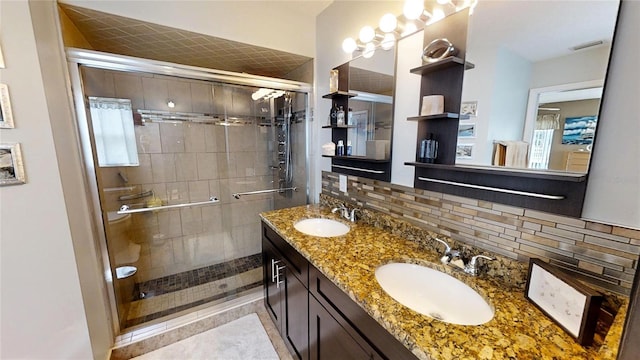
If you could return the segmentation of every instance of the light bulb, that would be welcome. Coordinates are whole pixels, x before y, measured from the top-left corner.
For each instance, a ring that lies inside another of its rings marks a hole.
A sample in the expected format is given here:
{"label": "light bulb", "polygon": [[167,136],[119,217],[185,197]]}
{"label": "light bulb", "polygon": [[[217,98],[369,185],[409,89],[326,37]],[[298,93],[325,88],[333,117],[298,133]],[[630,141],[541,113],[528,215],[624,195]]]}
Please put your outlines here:
{"label": "light bulb", "polygon": [[417,31],[417,27],[415,23],[411,22],[410,23],[406,23],[403,31],[401,35],[403,37],[411,34]]}
{"label": "light bulb", "polygon": [[375,30],[370,26],[365,26],[360,30],[359,37],[360,41],[364,43],[367,43],[373,40],[375,36]]}
{"label": "light bulb", "polygon": [[370,58],[374,55],[375,51],[375,45],[372,43],[370,42],[366,44],[362,55],[365,58]]}
{"label": "light bulb", "polygon": [[393,14],[389,13],[385,14],[385,16],[384,14],[380,20],[379,25],[380,30],[386,33],[392,32],[396,29],[397,25],[397,19]]}
{"label": "light bulb", "polygon": [[396,40],[394,34],[390,33],[386,33],[381,43],[381,48],[385,50],[390,50],[394,45]]}
{"label": "light bulb", "polygon": [[423,0],[406,0],[405,4],[403,8],[403,13],[406,18],[410,20],[418,19],[422,14],[424,10],[424,5]]}
{"label": "light bulb", "polygon": [[356,41],[353,38],[349,37],[343,41],[342,46],[343,51],[347,53],[351,53],[356,50],[358,46],[357,45]]}
{"label": "light bulb", "polygon": [[175,103],[173,101],[169,100],[167,103],[167,106],[170,108],[175,108]]}

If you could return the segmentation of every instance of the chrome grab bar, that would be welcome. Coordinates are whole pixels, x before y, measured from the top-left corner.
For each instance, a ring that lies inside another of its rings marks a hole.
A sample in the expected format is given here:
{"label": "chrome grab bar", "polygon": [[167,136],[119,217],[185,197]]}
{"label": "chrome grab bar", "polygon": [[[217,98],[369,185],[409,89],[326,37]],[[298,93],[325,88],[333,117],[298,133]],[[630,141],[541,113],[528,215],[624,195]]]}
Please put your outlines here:
{"label": "chrome grab bar", "polygon": [[565,196],[559,195],[551,195],[536,193],[507,189],[478,185],[461,183],[457,182],[428,178],[422,177],[418,177],[419,180],[456,186],[497,192],[534,197],[546,199],[556,200],[560,200],[565,199]]}
{"label": "chrome grab bar", "polygon": [[297,187],[291,187],[287,188],[283,188],[273,189],[261,190],[245,192],[235,193],[231,195],[236,199],[239,199],[241,196],[246,195],[250,195],[268,193],[273,193],[275,192],[280,193],[289,190],[297,191]]}
{"label": "chrome grab bar", "polygon": [[346,166],[340,165],[332,165],[332,167],[342,168],[345,169],[358,171],[371,173],[378,174],[382,174],[386,172],[382,170],[374,170],[361,168],[355,167]]}
{"label": "chrome grab bar", "polygon": [[131,209],[129,205],[122,205],[117,213],[118,214],[127,214],[147,212],[167,209],[189,207],[207,205],[219,202],[219,199],[216,197],[212,197],[207,201],[188,203],[169,205],[150,207],[134,209]]}

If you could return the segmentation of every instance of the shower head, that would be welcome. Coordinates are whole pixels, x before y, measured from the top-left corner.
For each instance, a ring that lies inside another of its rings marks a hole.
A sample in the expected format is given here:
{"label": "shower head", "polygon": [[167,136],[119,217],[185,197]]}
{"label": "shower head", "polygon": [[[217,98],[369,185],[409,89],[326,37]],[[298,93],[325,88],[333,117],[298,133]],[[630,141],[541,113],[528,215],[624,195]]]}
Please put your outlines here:
{"label": "shower head", "polygon": [[237,193],[236,193],[232,195],[235,199],[240,199],[240,197],[241,195]]}

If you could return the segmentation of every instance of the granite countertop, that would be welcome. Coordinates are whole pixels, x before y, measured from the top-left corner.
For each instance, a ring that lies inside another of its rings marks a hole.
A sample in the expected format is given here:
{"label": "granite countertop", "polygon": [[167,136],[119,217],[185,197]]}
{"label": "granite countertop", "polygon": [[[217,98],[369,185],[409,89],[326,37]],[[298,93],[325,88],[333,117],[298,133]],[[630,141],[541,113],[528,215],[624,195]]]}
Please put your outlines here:
{"label": "granite countertop", "polygon": [[[599,346],[585,347],[579,345],[557,325],[525,299],[522,289],[506,285],[485,276],[473,277],[439,263],[439,255],[414,241],[409,241],[378,228],[362,223],[351,223],[331,213],[328,208],[316,205],[308,205],[299,207],[270,211],[261,214],[262,219],[305,257],[314,266],[346,293],[383,327],[421,359],[615,359],[626,313],[626,305],[621,307],[603,343]],[[485,298],[495,310],[495,317],[484,325],[472,326],[448,324],[418,313],[402,305],[389,296],[376,281],[374,273],[377,267],[392,262],[414,263],[431,267],[455,277],[473,288]],[[322,238],[306,235],[294,229],[294,222],[314,217],[330,218],[348,223],[351,229],[347,235],[331,238]]]}

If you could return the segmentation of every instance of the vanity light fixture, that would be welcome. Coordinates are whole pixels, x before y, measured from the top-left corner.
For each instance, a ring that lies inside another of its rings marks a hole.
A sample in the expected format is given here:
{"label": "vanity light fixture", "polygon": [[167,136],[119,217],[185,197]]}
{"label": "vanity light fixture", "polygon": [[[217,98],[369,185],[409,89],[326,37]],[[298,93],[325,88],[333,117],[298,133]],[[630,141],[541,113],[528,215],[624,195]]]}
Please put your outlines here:
{"label": "vanity light fixture", "polygon": [[257,90],[251,95],[251,96],[254,101],[257,101],[261,99],[263,100],[267,100],[271,98],[277,98],[285,94],[285,91],[265,88],[261,88]]}
{"label": "vanity light fixture", "polygon": [[379,26],[380,30],[384,32],[385,33],[390,33],[395,31],[398,25],[398,22],[396,16],[390,13],[386,13],[388,14],[383,15],[381,19],[380,18]]}
{"label": "vanity light fixture", "polygon": [[419,19],[425,12],[423,0],[407,0],[404,5],[403,9],[403,13],[406,19],[411,20]]}
{"label": "vanity light fixture", "polygon": [[366,44],[369,43],[375,38],[376,34],[374,29],[370,26],[365,26],[360,30],[359,34],[359,38],[361,42]]}
{"label": "vanity light fixture", "polygon": [[348,37],[343,41],[342,46],[343,51],[347,53],[351,53],[357,49],[358,49],[358,45],[354,39],[350,37]]}
{"label": "vanity light fixture", "polygon": [[364,58],[370,58],[374,55],[376,46],[371,42],[370,42],[366,44],[364,49],[362,55]]}
{"label": "vanity light fixture", "polygon": [[384,50],[389,50],[394,46],[396,39],[394,34],[392,33],[386,33],[384,37],[380,44],[381,48]]}
{"label": "vanity light fixture", "polygon": [[436,2],[447,9],[438,6],[434,7],[430,12],[425,9],[425,0],[406,0],[403,9],[403,15],[395,16],[390,13],[384,14],[379,22],[379,27],[376,29],[370,26],[364,26],[359,33],[358,40],[351,37],[346,38],[342,43],[342,47],[343,51],[350,54],[356,51],[361,51],[366,58],[371,57],[377,47],[387,50],[393,48],[394,44],[397,39],[413,34],[422,26],[426,26],[442,19],[449,14],[456,12],[468,7],[474,8],[477,4],[478,0],[438,0]]}

